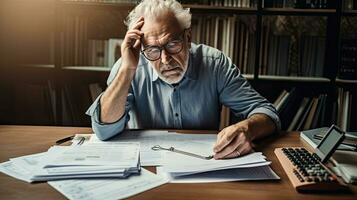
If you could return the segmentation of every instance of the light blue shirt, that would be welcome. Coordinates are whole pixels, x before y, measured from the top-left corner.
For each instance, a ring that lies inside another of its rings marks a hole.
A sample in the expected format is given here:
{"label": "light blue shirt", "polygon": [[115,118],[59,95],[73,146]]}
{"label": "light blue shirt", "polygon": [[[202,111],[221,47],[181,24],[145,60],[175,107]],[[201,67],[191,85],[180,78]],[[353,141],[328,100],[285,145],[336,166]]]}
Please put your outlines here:
{"label": "light blue shirt", "polygon": [[[102,123],[100,120],[100,95],[90,107],[87,112],[91,117],[93,131],[96,133],[99,139],[105,140],[123,131],[127,125],[130,128],[157,129],[218,129],[220,122],[220,114],[222,104],[230,108],[233,113],[239,120],[243,120],[256,113],[263,113],[270,117],[275,123],[277,128],[280,129],[280,121],[274,106],[252,88],[245,78],[242,77],[240,71],[233,62],[220,51],[214,48],[204,45],[198,45],[192,44],[190,51],[188,68],[181,82],[175,86],[166,83],[160,79],[147,60],[141,54],[134,79],[132,80],[123,117],[114,123]],[[116,75],[120,66],[120,58],[113,67],[107,81],[108,86],[112,82]]]}

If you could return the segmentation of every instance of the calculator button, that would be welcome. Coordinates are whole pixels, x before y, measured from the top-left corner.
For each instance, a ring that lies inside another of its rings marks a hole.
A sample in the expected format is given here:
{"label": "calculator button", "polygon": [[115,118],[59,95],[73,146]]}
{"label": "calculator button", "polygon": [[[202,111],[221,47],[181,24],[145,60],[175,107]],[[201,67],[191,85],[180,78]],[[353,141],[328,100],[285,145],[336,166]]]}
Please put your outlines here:
{"label": "calculator button", "polygon": [[305,181],[310,182],[314,181],[313,180],[312,178],[308,177],[307,178],[306,176]]}
{"label": "calculator button", "polygon": [[313,180],[315,182],[320,182],[318,178],[316,177],[314,177]]}

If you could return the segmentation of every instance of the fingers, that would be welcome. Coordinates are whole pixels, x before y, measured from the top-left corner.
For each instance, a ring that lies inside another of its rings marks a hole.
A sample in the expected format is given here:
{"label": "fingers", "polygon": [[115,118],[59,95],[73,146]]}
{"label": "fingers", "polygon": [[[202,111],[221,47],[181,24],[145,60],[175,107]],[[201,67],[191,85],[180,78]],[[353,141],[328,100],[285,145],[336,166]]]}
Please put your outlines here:
{"label": "fingers", "polygon": [[144,22],[144,18],[139,18],[139,19],[132,28],[132,30],[136,29],[139,30],[141,30],[139,29],[143,26]]}
{"label": "fingers", "polygon": [[140,41],[143,34],[140,30],[144,23],[144,18],[142,17],[140,17],[136,22],[132,29],[127,31],[127,32],[124,39],[124,48],[127,47],[132,48],[130,47],[138,48],[140,45]]}
{"label": "fingers", "polygon": [[130,30],[132,31],[128,31],[123,42],[122,47],[121,45],[122,56],[124,56],[126,55],[125,52],[131,52],[131,51],[135,54],[133,55],[137,55],[139,52],[141,44],[141,40],[142,34],[139,30]]}
{"label": "fingers", "polygon": [[249,143],[245,143],[245,144],[239,147],[236,150],[229,154],[224,157],[223,158],[223,159],[227,159],[239,157],[245,155],[254,151]]}
{"label": "fingers", "polygon": [[236,137],[236,133],[233,131],[229,131],[229,129],[225,128],[227,129],[223,129],[218,135],[217,138],[217,142],[214,147],[214,151],[215,153],[219,152],[229,144],[230,144],[232,140]]}
{"label": "fingers", "polygon": [[214,156],[215,159],[219,159],[224,158],[228,155],[234,153],[244,141],[241,140],[240,137],[235,137],[233,141],[227,145],[220,151],[216,152],[216,154]]}
{"label": "fingers", "polygon": [[141,44],[140,40],[136,40],[135,44],[132,46],[136,49],[139,49]]}
{"label": "fingers", "polygon": [[141,28],[144,23],[144,19],[145,18],[141,17],[135,22],[135,24],[132,29],[133,30],[134,29],[138,29],[139,30]]}
{"label": "fingers", "polygon": [[[241,155],[245,155],[253,150],[253,145],[250,140],[250,139],[246,133],[240,129],[238,129],[238,132],[230,131],[230,129],[228,129],[218,135],[218,141],[215,147],[217,150],[220,149],[220,151],[215,151],[215,148],[214,150],[216,154],[214,156],[215,159],[229,158],[233,158],[238,157]],[[221,143],[223,147],[224,148],[220,148]],[[226,142],[230,140],[231,140],[228,144]],[[233,136],[233,139],[229,139],[232,138]]]}
{"label": "fingers", "polygon": [[[240,156],[241,154],[239,150],[236,150],[231,153],[225,156],[224,159],[235,158]],[[218,157],[217,159],[219,159]]]}
{"label": "fingers", "polygon": [[126,35],[127,38],[128,36],[128,39],[133,40],[140,40],[142,36],[142,33],[140,31],[136,31],[132,30],[133,31],[128,31]]}
{"label": "fingers", "polygon": [[247,142],[240,145],[232,152],[224,156],[220,157],[221,156],[217,154],[215,155],[214,156],[215,159],[226,159],[239,157],[245,155],[254,151],[253,148],[253,146],[248,142]]}

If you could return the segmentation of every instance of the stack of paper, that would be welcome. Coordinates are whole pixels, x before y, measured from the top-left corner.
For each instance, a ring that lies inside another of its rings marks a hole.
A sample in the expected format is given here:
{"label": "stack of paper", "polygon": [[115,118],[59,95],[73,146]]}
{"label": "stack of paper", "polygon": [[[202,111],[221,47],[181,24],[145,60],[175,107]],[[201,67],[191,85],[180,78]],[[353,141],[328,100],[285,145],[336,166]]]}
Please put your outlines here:
{"label": "stack of paper", "polygon": [[34,154],[15,158],[11,158],[10,161],[4,162],[5,163],[0,163],[0,170],[1,172],[13,177],[30,183],[34,181],[32,180],[33,174],[33,172],[39,168],[40,166],[40,162],[44,157],[46,153],[37,153],[39,154]]}
{"label": "stack of paper", "polygon": [[[112,178],[71,179],[65,180],[49,181],[48,183],[57,190],[70,199],[119,199],[126,198],[169,182],[166,177],[156,175],[144,169],[142,169],[140,174],[137,174],[124,179]],[[33,173],[37,168],[41,166],[41,162],[46,156],[47,152],[43,153],[29,155],[11,159],[9,161],[0,164],[0,171],[15,178],[28,182],[33,182]]]}
{"label": "stack of paper", "polygon": [[356,184],[357,182],[357,152],[347,151],[339,151],[339,150],[334,153],[332,158],[331,159],[335,165],[333,169],[337,174],[343,178],[346,183],[351,183]]}
{"label": "stack of paper", "polygon": [[101,179],[80,179],[70,180],[52,181],[48,182],[49,184],[64,195],[69,199],[96,199],[100,200],[103,199],[107,200],[114,199],[112,200],[127,198],[134,195],[162,185],[168,182],[168,179],[164,177],[156,175],[153,173],[142,168],[141,174],[131,176],[125,179],[115,179],[111,178]]}
{"label": "stack of paper", "polygon": [[101,177],[124,178],[131,174],[140,172],[139,151],[140,147],[139,143],[118,143],[114,145],[70,146],[56,146],[52,147],[45,153],[38,154],[10,159],[10,161],[2,164],[3,171],[15,171],[10,169],[16,168],[15,172],[22,172],[22,180],[25,180],[29,182],[36,181],[44,181],[74,178],[90,178]]}
{"label": "stack of paper", "polygon": [[42,166],[35,170],[33,175],[32,180],[37,181],[43,181],[72,178],[83,178],[104,177],[123,178],[133,173],[137,173],[140,171],[139,152],[140,147],[139,143],[120,143],[113,145],[73,146],[58,146],[50,148],[42,162]]}
{"label": "stack of paper", "polygon": [[172,146],[176,148],[181,148],[185,149],[186,147],[199,145],[204,145],[205,148],[212,149],[217,137],[217,134],[181,134],[173,132],[163,131],[126,131],[108,141],[101,141],[94,134],[89,141],[83,145],[94,145],[98,144],[105,145],[114,144],[124,142],[140,142],[140,158],[141,166],[159,166],[163,164],[163,158],[164,152],[160,151],[153,151],[152,147],[156,145],[165,146]]}
{"label": "stack of paper", "polygon": [[[261,167],[265,166],[269,167],[271,162],[267,161],[265,156],[261,152],[257,152],[246,155],[238,158],[230,159],[217,160],[213,159],[207,160],[188,156],[173,152],[166,152],[164,157],[162,171],[170,177],[180,177],[195,174],[199,174],[204,172],[208,172],[222,170],[235,169],[236,172],[239,168],[245,170],[248,168],[253,169],[262,169]],[[183,150],[193,153],[201,155],[212,155],[212,148],[205,145],[198,145],[194,146],[187,147]]]}
{"label": "stack of paper", "polygon": [[181,134],[173,132],[161,131],[127,131],[114,138],[109,141],[100,141],[94,134],[86,145],[106,145],[115,144],[119,142],[129,142],[140,141],[141,166],[163,166],[157,168],[157,173],[168,178],[173,182],[219,182],[226,181],[255,180],[280,179],[269,166],[271,162],[265,160],[265,156],[260,152],[247,155],[239,158],[224,160],[205,160],[180,154],[174,152],[158,151],[151,150],[156,145],[167,148],[173,147],[180,150],[186,151],[200,155],[205,156],[213,155],[213,147],[216,141],[217,134]]}
{"label": "stack of paper", "polygon": [[205,172],[197,174],[193,174],[186,176],[179,176],[173,177],[168,173],[164,171],[163,167],[157,167],[157,174],[167,177],[171,183],[201,183],[224,182],[238,181],[257,180],[276,180],[280,179],[274,171],[268,166],[260,166],[262,167],[239,168],[222,170]]}
{"label": "stack of paper", "polygon": [[[266,160],[264,155],[259,152],[253,153],[239,158],[224,160],[206,160],[163,150],[155,151],[151,147],[158,145],[168,148],[173,147],[180,150],[204,156],[214,155],[212,151],[217,135],[213,134],[181,134],[164,131],[127,131],[109,141],[100,141],[94,134],[90,140],[81,145],[67,146],[57,146],[50,148],[47,152],[14,158],[7,162],[0,164],[0,171],[21,180],[29,182],[51,180],[49,184],[70,199],[116,199],[125,198],[168,182],[191,183],[236,181],[251,180],[265,180],[280,179],[269,166],[270,162]],[[157,168],[157,175],[143,169],[140,174],[140,165],[161,166]],[[123,178],[133,173],[138,173],[124,179]],[[56,180],[58,179],[70,179],[68,180]],[[84,179],[89,177],[92,179]]]}

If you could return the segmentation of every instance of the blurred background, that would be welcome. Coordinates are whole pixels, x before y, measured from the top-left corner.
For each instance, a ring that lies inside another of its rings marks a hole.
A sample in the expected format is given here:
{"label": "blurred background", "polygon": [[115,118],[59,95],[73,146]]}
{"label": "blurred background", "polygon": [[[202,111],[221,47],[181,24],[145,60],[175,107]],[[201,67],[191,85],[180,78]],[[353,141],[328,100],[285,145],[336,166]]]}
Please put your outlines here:
{"label": "blurred background", "polygon": [[[283,130],[302,130],[337,124],[345,130],[357,131],[357,124],[352,123],[356,118],[357,112],[355,95],[357,90],[357,0],[347,0],[343,1],[329,0],[308,1],[299,0],[182,0],[184,7],[190,8],[193,15],[192,26],[193,42],[206,44],[221,50],[229,56],[256,90],[274,104],[277,108],[283,123]],[[120,56],[120,45],[126,31],[123,21],[138,1],[126,0],[0,0],[0,124],[54,125],[63,126],[90,126],[90,118],[84,114],[89,106],[106,87],[106,80],[113,64]],[[222,114],[221,127],[242,120],[230,114],[229,109],[223,107]]]}

